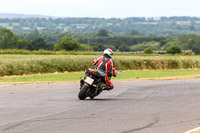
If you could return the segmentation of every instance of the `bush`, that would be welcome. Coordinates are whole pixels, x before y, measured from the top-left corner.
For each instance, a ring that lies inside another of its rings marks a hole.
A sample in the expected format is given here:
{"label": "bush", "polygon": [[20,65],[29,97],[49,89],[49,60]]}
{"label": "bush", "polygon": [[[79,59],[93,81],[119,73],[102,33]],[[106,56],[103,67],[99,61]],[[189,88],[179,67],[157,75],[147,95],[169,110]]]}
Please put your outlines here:
{"label": "bush", "polygon": [[145,54],[152,54],[153,52],[154,51],[150,48],[145,48],[144,51]]}
{"label": "bush", "polygon": [[186,52],[184,52],[183,55],[194,55],[192,52],[188,51]]}
{"label": "bush", "polygon": [[172,54],[177,54],[182,53],[182,50],[180,46],[176,45],[175,45],[173,46],[172,46],[168,48],[167,49],[167,53]]}
{"label": "bush", "polygon": [[55,45],[55,50],[65,50],[69,51],[78,50],[80,47],[80,43],[76,40],[75,40],[72,38],[64,36],[63,38],[59,39],[58,43]]}

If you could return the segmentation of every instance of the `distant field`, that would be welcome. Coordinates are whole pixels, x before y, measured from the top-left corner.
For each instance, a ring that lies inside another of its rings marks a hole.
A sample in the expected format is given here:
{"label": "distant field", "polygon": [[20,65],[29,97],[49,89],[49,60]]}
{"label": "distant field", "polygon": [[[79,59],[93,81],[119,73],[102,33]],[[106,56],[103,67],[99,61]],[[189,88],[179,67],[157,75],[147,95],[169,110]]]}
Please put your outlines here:
{"label": "distant field", "polygon": [[[13,55],[4,54],[0,56],[0,76],[9,75],[19,75],[28,74],[47,73],[62,72],[69,71],[67,72],[83,71],[89,67],[95,67],[91,65],[92,60],[98,56],[102,55],[101,54],[97,55],[22,55],[16,54],[18,55],[12,54]],[[121,70],[142,70],[146,69],[151,70],[176,69],[199,69],[200,67],[200,56],[145,56],[136,56],[124,55],[120,56],[118,55],[113,57],[113,59],[116,63],[116,69]]]}

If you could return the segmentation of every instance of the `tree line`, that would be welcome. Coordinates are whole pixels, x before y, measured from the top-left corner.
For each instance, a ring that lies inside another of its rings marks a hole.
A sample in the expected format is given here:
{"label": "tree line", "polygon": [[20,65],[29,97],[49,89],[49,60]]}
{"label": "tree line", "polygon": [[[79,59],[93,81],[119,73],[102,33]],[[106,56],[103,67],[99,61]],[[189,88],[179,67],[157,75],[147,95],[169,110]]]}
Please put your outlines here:
{"label": "tree line", "polygon": [[34,50],[38,50],[42,49],[45,50],[56,50],[79,51],[102,51],[108,47],[115,51],[119,51],[123,52],[128,51],[136,52],[139,51],[143,51],[146,53],[152,53],[152,51],[166,51],[173,54],[179,53],[183,50],[192,50],[196,54],[200,54],[200,36],[196,34],[187,34],[168,36],[142,36],[134,29],[127,34],[118,34],[102,29],[97,32],[80,33],[62,32],[56,32],[52,33],[46,32],[40,32],[37,30],[28,33],[18,34],[13,33],[10,29],[4,28],[0,28],[0,49],[19,49]]}
{"label": "tree line", "polygon": [[165,17],[155,18],[135,17],[129,17],[131,18],[126,18],[122,19],[118,18],[111,18],[107,19],[103,18],[0,18],[0,29],[1,27],[5,27],[11,29],[12,29],[12,31],[16,33],[25,32],[30,32],[35,30],[36,29],[40,31],[41,32],[77,32],[81,33],[96,32],[102,29],[106,29],[111,32],[116,33],[124,33],[122,34],[128,33],[133,29],[137,30],[142,36],[147,36],[151,35],[156,36],[167,35],[189,33],[198,34],[200,34],[200,18],[196,17]]}

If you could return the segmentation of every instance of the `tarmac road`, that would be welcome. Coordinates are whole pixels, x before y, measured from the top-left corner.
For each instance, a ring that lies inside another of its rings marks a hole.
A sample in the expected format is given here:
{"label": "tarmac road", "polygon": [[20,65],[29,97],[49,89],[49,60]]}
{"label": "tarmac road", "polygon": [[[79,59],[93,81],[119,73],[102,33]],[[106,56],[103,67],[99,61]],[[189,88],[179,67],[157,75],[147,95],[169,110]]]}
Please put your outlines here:
{"label": "tarmac road", "polygon": [[200,126],[200,79],[188,79],[184,80],[175,80],[153,81],[134,81],[114,82],[115,89],[111,91],[105,91],[93,100],[80,101],[77,96],[79,91],[79,83],[66,83],[44,84],[36,84],[14,85],[0,86],[0,133],[182,133]]}

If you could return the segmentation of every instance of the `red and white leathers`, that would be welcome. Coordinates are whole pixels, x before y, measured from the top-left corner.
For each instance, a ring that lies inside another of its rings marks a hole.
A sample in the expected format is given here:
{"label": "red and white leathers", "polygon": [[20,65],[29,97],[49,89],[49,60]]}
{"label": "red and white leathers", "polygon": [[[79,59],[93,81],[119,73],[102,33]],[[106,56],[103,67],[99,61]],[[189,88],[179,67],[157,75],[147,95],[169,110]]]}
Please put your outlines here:
{"label": "red and white leathers", "polygon": [[108,75],[112,75],[112,76],[116,77],[115,70],[115,64],[107,54],[103,55],[105,56],[100,56],[95,59],[92,63],[92,65],[97,65],[97,70],[100,74],[103,82],[107,84],[107,89],[109,90],[114,88],[114,86],[108,78]]}

